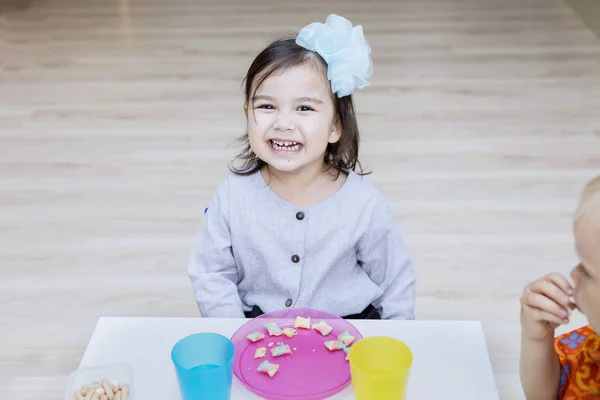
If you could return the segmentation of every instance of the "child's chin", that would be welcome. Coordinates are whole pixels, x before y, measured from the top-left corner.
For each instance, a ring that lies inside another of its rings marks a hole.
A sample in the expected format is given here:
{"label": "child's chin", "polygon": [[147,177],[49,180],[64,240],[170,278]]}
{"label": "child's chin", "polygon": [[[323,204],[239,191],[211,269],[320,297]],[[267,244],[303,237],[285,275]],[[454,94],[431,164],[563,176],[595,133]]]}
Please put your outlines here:
{"label": "child's chin", "polygon": [[276,160],[278,161],[270,162],[268,163],[271,168],[273,168],[278,171],[283,172],[295,172],[297,171],[302,167],[295,162],[291,160]]}
{"label": "child's chin", "polygon": [[575,309],[579,311],[581,313],[587,318],[587,322],[596,333],[600,333],[600,312],[596,311],[597,312],[593,312],[586,307],[582,307],[585,309],[582,309],[578,304]]}

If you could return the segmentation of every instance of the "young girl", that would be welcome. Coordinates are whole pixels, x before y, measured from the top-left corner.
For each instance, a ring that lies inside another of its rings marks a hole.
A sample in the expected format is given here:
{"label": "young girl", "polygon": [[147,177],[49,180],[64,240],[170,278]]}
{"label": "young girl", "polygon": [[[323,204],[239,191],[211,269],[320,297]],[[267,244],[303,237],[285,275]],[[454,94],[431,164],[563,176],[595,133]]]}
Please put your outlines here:
{"label": "young girl", "polygon": [[[550,274],[528,285],[523,292],[521,320],[522,328],[521,381],[528,400],[562,399],[567,400],[600,398],[600,336],[595,332],[600,332],[600,175],[587,185],[581,197],[574,224],[574,231],[576,248],[581,263],[570,272],[575,287],[561,274]],[[562,324],[567,323],[571,310],[578,308],[588,319],[589,325],[554,339],[555,328]]]}
{"label": "young girl", "polygon": [[351,91],[368,85],[372,69],[369,46],[359,26],[353,28],[351,23],[342,17],[330,15],[325,24],[315,23],[303,28],[296,39],[277,40],[263,50],[252,63],[245,79],[245,111],[247,119],[246,148],[236,159],[242,163],[219,187],[207,211],[189,262],[189,274],[200,311],[206,317],[252,317],[288,307],[317,309],[348,318],[414,319],[414,270],[398,225],[386,199],[355,170],[358,164],[359,132],[353,106]]}

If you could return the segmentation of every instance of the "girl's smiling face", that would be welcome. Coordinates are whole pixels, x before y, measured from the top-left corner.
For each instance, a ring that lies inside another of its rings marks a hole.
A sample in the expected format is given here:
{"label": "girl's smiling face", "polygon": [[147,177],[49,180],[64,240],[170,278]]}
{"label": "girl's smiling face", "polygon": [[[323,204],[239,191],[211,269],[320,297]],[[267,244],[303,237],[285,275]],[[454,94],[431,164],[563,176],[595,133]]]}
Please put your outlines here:
{"label": "girl's smiling face", "polygon": [[257,157],[265,162],[271,167],[281,172],[322,171],[324,167],[324,157],[328,144],[337,142],[341,136],[341,131],[336,120],[335,111],[331,90],[324,71],[317,63],[310,60],[303,64],[293,67],[268,77],[254,93],[248,104],[247,115],[247,128],[250,147]]}

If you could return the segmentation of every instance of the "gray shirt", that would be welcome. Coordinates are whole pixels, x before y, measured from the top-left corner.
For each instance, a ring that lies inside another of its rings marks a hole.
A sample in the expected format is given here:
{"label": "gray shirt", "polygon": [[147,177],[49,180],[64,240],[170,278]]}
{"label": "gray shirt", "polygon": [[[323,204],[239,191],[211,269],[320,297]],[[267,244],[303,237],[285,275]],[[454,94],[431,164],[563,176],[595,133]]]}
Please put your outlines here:
{"label": "gray shirt", "polygon": [[243,313],[258,305],[265,313],[289,307],[317,309],[341,316],[361,313],[370,303],[379,311],[384,319],[414,319],[414,269],[398,224],[386,198],[373,186],[358,174],[351,171],[346,181],[337,192],[325,200],[307,208],[298,207],[282,199],[268,186],[259,172],[246,177],[232,174],[221,183],[205,215],[190,258],[188,269],[195,297],[201,312],[205,317],[244,317]]}

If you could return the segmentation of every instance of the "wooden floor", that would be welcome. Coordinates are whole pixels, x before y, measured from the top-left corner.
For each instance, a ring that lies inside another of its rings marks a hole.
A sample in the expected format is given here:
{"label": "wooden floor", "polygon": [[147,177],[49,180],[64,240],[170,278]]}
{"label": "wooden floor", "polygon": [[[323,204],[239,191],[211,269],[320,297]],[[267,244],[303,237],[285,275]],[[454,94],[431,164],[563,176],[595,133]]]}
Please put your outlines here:
{"label": "wooden floor", "polygon": [[184,265],[203,212],[237,148],[231,143],[244,129],[240,82],[253,56],[271,40],[336,12],[363,26],[372,46],[375,69],[373,86],[358,93],[356,100],[363,135],[362,160],[375,173],[369,178],[389,197],[402,224],[418,270],[417,316],[421,319],[475,319],[483,321],[501,399],[522,399],[517,373],[519,330],[518,294],[525,283],[551,270],[567,272],[575,262],[569,223],[580,188],[587,179],[600,172],[600,42],[560,0],[383,0],[379,1],[171,0],[0,0],[0,385],[0,399],[62,399],[66,375],[76,368],[99,316],[198,316]]}

